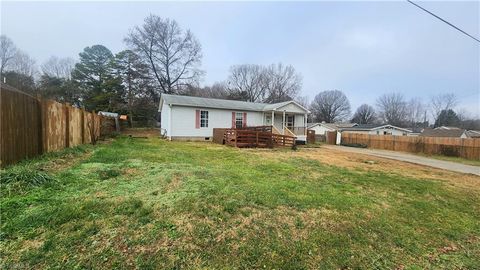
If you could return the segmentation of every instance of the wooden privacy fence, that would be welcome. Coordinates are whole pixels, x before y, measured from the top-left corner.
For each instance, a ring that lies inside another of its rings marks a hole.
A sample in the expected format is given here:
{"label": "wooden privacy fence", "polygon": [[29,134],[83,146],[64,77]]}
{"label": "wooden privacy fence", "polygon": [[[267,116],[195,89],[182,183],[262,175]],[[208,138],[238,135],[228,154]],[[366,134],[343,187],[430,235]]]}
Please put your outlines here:
{"label": "wooden privacy fence", "polygon": [[104,134],[100,128],[109,120],[90,112],[51,100],[44,100],[31,96],[5,84],[1,84],[0,95],[1,124],[0,127],[0,166],[9,165],[26,158],[30,158],[47,152],[56,151],[67,147],[71,147],[86,143],[91,143],[92,137],[95,139]]}
{"label": "wooden privacy fence", "polygon": [[374,135],[355,133],[342,132],[341,139],[342,144],[353,144],[364,145],[370,148],[419,153],[423,153],[431,155],[435,155],[456,156],[468,159],[480,160],[480,138],[466,138],[468,139],[456,138],[428,137],[418,136],[403,136],[381,135]]}
{"label": "wooden privacy fence", "polygon": [[337,131],[327,131],[325,134],[325,142],[328,144],[335,145],[336,143],[337,135]]}

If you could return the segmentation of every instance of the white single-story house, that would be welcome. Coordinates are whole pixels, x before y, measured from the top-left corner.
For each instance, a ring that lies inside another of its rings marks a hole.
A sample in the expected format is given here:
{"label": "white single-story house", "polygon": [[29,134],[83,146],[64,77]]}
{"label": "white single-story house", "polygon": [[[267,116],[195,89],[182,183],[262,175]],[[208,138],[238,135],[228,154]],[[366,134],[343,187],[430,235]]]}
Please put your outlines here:
{"label": "white single-story house", "polygon": [[347,128],[352,127],[358,125],[355,123],[328,123],[323,122],[319,123],[309,123],[308,126],[308,130],[313,130],[315,131],[315,135],[325,135],[327,131],[328,132],[337,131],[343,128]]}
{"label": "white single-story house", "polygon": [[358,133],[368,134],[375,135],[386,135],[405,136],[410,135],[408,134],[412,132],[411,130],[402,128],[387,124],[358,124],[352,127],[344,128],[340,129],[341,132]]}
{"label": "white single-story house", "polygon": [[239,101],[165,94],[162,94],[159,106],[159,111],[161,114],[161,127],[162,131],[167,138],[171,140],[211,140],[213,135],[213,128],[240,128],[256,126],[272,126],[274,132],[279,134],[295,136],[297,140],[306,141],[307,120],[308,110],[301,105],[294,101],[289,101],[272,104]]}

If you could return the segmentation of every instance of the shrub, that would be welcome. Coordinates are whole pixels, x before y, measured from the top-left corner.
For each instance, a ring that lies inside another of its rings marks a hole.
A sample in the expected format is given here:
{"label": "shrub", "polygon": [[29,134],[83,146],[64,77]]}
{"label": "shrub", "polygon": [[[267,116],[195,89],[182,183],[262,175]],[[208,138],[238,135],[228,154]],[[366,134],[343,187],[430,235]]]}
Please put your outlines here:
{"label": "shrub", "polygon": [[367,148],[367,145],[366,144],[352,143],[341,143],[342,146],[354,147],[361,148]]}
{"label": "shrub", "polygon": [[6,193],[9,194],[13,192],[16,193],[21,193],[26,191],[32,188],[44,185],[51,182],[56,181],[53,177],[42,171],[34,168],[30,166],[15,166],[10,168],[7,170],[2,170],[0,173],[0,183],[2,187],[1,190],[2,195]]}
{"label": "shrub", "polygon": [[440,147],[440,151],[442,155],[447,156],[458,157],[459,155],[459,148],[458,146],[442,145]]}

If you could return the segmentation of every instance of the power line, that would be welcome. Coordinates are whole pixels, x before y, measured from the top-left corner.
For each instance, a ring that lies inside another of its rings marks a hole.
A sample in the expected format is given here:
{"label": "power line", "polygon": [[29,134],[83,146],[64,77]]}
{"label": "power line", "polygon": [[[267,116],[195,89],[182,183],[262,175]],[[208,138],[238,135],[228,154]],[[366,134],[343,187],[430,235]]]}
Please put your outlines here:
{"label": "power line", "polygon": [[480,43],[480,40],[464,31],[458,27],[449,22],[433,13],[424,8],[419,5],[415,3],[410,0],[408,0],[406,1],[412,4],[426,12],[440,20],[454,28],[464,34],[471,38]]}

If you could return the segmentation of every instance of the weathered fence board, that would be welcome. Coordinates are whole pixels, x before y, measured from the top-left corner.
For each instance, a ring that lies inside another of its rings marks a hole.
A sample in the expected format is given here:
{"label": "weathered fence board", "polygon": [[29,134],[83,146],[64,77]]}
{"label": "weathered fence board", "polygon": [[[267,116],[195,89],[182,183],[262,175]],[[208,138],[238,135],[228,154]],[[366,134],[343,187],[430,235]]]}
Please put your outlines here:
{"label": "weathered fence board", "polygon": [[334,145],[336,144],[337,132],[335,131],[327,131],[325,134],[326,140],[325,140],[327,144],[331,144]]}
{"label": "weathered fence board", "polygon": [[2,84],[2,90],[0,94],[1,120],[0,136],[1,148],[1,159],[2,163],[12,163],[25,157],[27,158],[35,156],[42,152],[41,139],[41,126],[40,109],[36,98],[23,93],[13,88],[7,86],[4,88]]}
{"label": "weathered fence board", "polygon": [[5,84],[1,84],[0,91],[1,124],[0,131],[0,166],[11,164],[26,158],[30,158],[48,152],[60,150],[66,147],[71,147],[85,143],[91,143],[91,128],[97,138],[101,135],[109,134],[110,129],[104,129],[105,133],[101,133],[102,117],[93,113],[87,112],[82,109],[77,108],[51,100],[41,99],[31,96]]}
{"label": "weathered fence board", "polygon": [[342,144],[358,144],[365,145],[370,148],[419,153],[423,153],[431,155],[439,155],[456,156],[468,159],[480,160],[480,139],[476,138],[466,138],[468,139],[458,138],[426,137],[420,136],[403,136],[381,135],[376,135],[342,132],[341,139]]}

